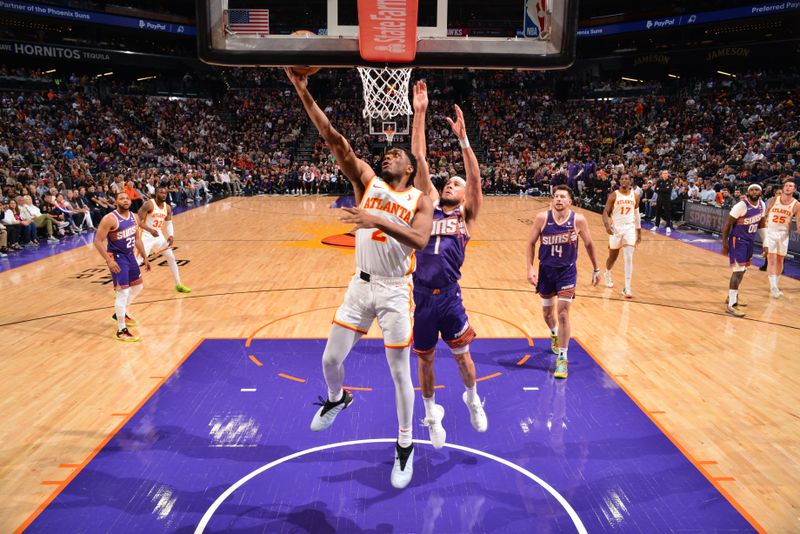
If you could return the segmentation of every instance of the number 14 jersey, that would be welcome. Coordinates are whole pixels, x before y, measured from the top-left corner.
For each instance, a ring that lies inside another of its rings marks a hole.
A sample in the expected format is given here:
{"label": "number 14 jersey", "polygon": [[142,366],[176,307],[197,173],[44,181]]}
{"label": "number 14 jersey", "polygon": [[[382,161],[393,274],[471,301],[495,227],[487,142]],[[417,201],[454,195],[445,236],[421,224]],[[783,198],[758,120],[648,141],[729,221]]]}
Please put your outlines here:
{"label": "number 14 jersey", "polygon": [[547,221],[540,234],[541,244],[539,251],[540,264],[545,267],[564,268],[576,264],[578,255],[578,236],[575,226],[575,212],[570,210],[569,215],[564,223],[558,224],[554,219],[552,210],[547,211]]}

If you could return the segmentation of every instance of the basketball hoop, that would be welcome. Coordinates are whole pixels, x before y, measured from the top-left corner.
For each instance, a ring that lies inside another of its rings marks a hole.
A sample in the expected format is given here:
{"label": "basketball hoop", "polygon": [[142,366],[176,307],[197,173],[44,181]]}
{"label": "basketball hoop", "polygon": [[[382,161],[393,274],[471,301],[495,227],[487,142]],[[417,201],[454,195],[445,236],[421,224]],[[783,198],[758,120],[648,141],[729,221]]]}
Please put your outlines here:
{"label": "basketball hoop", "polygon": [[384,123],[383,129],[383,133],[386,137],[387,145],[391,146],[393,141],[396,130],[395,127],[395,123],[391,122],[389,123]]}
{"label": "basketball hoop", "polygon": [[362,80],[365,105],[363,111],[363,117],[371,119],[378,118],[385,120],[400,115],[412,115],[413,113],[409,99],[409,85],[412,68],[387,68],[357,67]]}

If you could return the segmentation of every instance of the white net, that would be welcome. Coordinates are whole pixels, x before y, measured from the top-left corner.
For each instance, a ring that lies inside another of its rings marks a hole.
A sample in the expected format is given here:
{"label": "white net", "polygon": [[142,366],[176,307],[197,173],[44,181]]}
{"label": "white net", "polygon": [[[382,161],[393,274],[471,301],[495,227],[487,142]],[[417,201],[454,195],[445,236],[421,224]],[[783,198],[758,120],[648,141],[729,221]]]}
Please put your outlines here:
{"label": "white net", "polygon": [[384,120],[401,115],[414,115],[409,98],[409,84],[412,68],[383,68],[357,67],[362,80],[364,100],[363,117],[370,119],[380,119]]}

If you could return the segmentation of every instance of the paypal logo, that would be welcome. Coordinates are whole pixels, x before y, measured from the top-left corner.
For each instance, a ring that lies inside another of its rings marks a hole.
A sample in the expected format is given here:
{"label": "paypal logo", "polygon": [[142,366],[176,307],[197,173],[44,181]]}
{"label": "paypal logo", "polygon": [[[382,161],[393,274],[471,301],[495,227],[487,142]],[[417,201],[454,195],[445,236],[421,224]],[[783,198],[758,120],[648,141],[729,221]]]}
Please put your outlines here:
{"label": "paypal logo", "polygon": [[144,28],[146,24],[145,21],[140,19],[139,22],[139,28]]}

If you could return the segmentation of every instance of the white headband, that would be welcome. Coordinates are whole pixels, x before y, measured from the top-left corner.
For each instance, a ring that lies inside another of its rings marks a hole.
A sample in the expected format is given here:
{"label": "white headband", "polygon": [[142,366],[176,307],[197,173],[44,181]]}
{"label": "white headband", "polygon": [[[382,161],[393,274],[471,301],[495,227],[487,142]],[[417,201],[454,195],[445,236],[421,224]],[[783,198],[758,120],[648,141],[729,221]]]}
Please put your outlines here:
{"label": "white headband", "polygon": [[459,176],[453,176],[447,181],[458,181],[462,186],[466,186],[466,181],[462,178]]}

